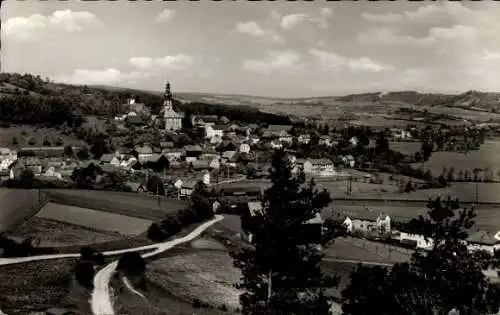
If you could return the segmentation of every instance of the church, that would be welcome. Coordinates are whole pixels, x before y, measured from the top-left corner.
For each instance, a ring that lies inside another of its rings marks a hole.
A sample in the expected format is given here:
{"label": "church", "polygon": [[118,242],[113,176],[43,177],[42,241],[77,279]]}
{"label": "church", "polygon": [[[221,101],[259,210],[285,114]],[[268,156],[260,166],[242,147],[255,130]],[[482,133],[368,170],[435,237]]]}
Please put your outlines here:
{"label": "church", "polygon": [[165,131],[176,131],[182,129],[182,119],[184,118],[184,114],[181,112],[175,112],[173,108],[173,98],[170,89],[170,82],[167,82],[165,91],[164,95],[164,99],[163,108],[160,114],[164,114],[163,115],[165,126]]}

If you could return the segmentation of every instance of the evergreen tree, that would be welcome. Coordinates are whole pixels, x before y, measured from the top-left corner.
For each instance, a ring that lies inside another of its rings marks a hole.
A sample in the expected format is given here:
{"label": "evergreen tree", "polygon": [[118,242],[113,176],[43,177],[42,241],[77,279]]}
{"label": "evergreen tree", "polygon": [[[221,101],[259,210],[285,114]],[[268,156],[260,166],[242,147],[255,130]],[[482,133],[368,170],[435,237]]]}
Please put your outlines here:
{"label": "evergreen tree", "polygon": [[468,236],[468,232],[474,224],[475,213],[473,209],[460,209],[458,201],[449,199],[444,201],[438,199],[429,201],[428,217],[420,217],[411,221],[407,226],[408,232],[421,234],[432,240],[432,249],[425,254],[418,251],[413,254],[410,263],[396,263],[391,270],[379,267],[358,267],[351,275],[351,282],[342,293],[344,301],[342,313],[346,315],[377,314],[385,315],[416,314],[430,315],[439,314],[447,314],[454,308],[461,314],[491,314],[498,311],[500,295],[499,288],[489,282],[482,273],[483,269],[496,263],[496,258],[479,251],[473,252],[469,251],[465,242]]}
{"label": "evergreen tree", "polygon": [[243,277],[238,287],[244,291],[240,297],[243,314],[247,315],[262,314],[268,315],[283,314],[320,315],[329,313],[329,304],[323,288],[338,285],[338,279],[324,276],[319,266],[323,255],[317,244],[324,244],[329,237],[314,240],[304,237],[304,223],[311,219],[332,201],[327,191],[317,192],[313,180],[304,188],[305,178],[303,173],[296,177],[292,176],[290,162],[285,152],[280,150],[274,153],[270,170],[272,186],[264,192],[263,210],[252,216],[242,216],[242,224],[253,236],[253,246],[231,254],[235,260],[235,266],[241,269]]}

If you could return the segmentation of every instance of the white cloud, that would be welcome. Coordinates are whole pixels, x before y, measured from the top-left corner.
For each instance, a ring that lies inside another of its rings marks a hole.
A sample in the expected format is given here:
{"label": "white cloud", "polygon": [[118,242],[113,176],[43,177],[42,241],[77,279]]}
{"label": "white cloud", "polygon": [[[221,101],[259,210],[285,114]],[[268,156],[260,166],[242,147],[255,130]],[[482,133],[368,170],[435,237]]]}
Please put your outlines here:
{"label": "white cloud", "polygon": [[301,13],[288,14],[283,16],[275,11],[272,12],[271,16],[273,20],[279,21],[280,26],[285,30],[289,31],[293,29],[297,26],[306,22],[311,23],[316,26],[320,28],[325,29],[329,28],[329,19],[333,16],[334,12],[331,8],[321,8],[318,16]]}
{"label": "white cloud", "polygon": [[164,9],[158,13],[154,21],[156,22],[154,23],[166,23],[173,19],[175,16],[177,11],[169,9],[166,8]]}
{"label": "white cloud", "polygon": [[263,29],[257,21],[247,21],[245,22],[241,22],[237,24],[231,32],[232,33],[237,33],[244,34],[272,41],[273,42],[283,44],[285,41],[282,36],[277,33],[272,29]]}
{"label": "white cloud", "polygon": [[484,49],[480,55],[480,58],[484,60],[500,60],[500,52],[488,50],[489,49]]}
{"label": "white cloud", "polygon": [[363,12],[361,15],[362,18],[366,20],[371,22],[384,23],[390,23],[399,22],[403,21],[403,17],[401,14],[389,13],[381,15],[368,13],[369,12]]}
{"label": "white cloud", "polygon": [[310,55],[316,58],[322,70],[326,72],[331,71],[341,71],[345,69],[349,69],[355,72],[378,72],[391,70],[395,69],[391,66],[376,62],[371,59],[367,57],[355,58],[351,58],[339,55],[333,52],[323,50],[315,48],[311,48],[309,51]]}
{"label": "white cloud", "polygon": [[273,72],[278,71],[295,71],[299,70],[303,66],[300,62],[302,58],[300,54],[290,51],[285,51],[281,52],[277,51],[269,52],[267,57],[261,60],[248,60],[244,62],[243,67],[245,70],[259,73],[263,74],[268,75]]}
{"label": "white cloud", "polygon": [[8,38],[10,38],[21,41],[41,40],[43,35],[54,34],[62,32],[70,33],[79,32],[85,28],[98,26],[103,23],[92,13],[84,11],[75,12],[68,9],[66,10],[55,11],[52,15],[46,16],[39,14],[34,14],[28,17],[16,17],[8,19],[5,23],[2,23],[2,30]]}
{"label": "white cloud", "polygon": [[83,85],[101,85],[123,83],[129,83],[152,76],[152,73],[135,71],[131,72],[122,72],[113,68],[109,68],[104,70],[99,70],[77,69],[71,74],[64,74],[52,77],[52,81],[59,82],[70,84]]}
{"label": "white cloud", "polygon": [[183,54],[176,54],[178,55],[159,57],[161,58],[141,57],[133,57],[129,59],[129,63],[134,67],[141,70],[155,71],[170,70],[186,70],[193,67],[195,63],[195,59],[189,55]]}

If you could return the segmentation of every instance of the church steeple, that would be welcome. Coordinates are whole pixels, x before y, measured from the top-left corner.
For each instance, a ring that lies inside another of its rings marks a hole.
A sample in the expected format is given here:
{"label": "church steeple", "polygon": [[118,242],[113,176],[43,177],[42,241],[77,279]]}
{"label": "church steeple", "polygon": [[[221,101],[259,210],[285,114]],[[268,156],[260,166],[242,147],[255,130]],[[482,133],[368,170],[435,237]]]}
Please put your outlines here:
{"label": "church steeple", "polygon": [[170,101],[172,100],[172,96],[170,88],[170,82],[168,81],[167,80],[165,92],[164,97],[165,95],[165,100],[169,100]]}

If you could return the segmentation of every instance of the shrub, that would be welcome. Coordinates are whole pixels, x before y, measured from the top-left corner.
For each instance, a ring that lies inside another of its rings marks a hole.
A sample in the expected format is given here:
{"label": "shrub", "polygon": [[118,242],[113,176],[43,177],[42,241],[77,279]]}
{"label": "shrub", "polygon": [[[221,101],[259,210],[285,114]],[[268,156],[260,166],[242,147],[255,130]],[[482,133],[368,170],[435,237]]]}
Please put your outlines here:
{"label": "shrub", "polygon": [[139,253],[135,252],[125,253],[120,259],[117,266],[117,270],[136,275],[142,274],[146,268],[146,263],[143,257]]}
{"label": "shrub", "polygon": [[93,287],[93,278],[95,273],[94,266],[91,261],[80,261],[76,264],[75,269],[75,277],[78,283],[86,288],[92,289]]}

